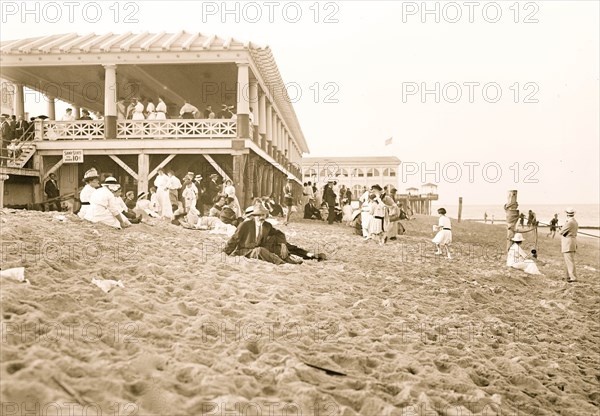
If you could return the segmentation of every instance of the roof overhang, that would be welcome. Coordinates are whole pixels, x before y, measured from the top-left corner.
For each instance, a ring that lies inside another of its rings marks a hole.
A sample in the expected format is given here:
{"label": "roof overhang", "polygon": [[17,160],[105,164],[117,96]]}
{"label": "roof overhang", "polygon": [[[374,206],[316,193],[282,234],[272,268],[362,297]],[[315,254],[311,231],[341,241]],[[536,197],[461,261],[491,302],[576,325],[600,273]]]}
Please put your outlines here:
{"label": "roof overhang", "polygon": [[[220,38],[216,36],[181,31],[177,33],[148,33],[134,34],[130,32],[119,34],[108,33],[101,35],[92,34],[80,35],[74,33],[24,39],[4,41],[0,43],[0,66],[2,70],[1,77],[39,91],[39,82],[49,84],[56,83],[58,74],[43,75],[43,68],[68,68],[72,72],[82,72],[85,79],[93,79],[97,82],[103,79],[103,65],[119,65],[119,71],[125,70],[132,78],[145,78],[146,84],[152,85],[152,77],[145,74],[139,68],[146,65],[183,65],[245,63],[249,65],[257,81],[275,109],[280,115],[285,126],[295,140],[301,153],[308,153],[309,149],[292,104],[281,92],[285,86],[270,48],[256,45],[250,42],[243,42],[230,38]],[[178,102],[183,101],[183,92],[158,90],[158,93]],[[102,110],[100,103],[89,103],[88,108],[98,111]],[[68,79],[73,82],[78,79],[69,74]],[[62,95],[57,97],[72,102]],[[84,99],[84,96],[72,98]]]}

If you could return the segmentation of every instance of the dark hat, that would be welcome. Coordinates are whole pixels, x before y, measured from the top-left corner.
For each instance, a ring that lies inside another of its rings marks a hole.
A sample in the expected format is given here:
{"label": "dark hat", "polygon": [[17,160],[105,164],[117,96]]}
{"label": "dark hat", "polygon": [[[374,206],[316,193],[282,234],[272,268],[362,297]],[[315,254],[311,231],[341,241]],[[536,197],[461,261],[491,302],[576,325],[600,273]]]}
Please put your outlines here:
{"label": "dark hat", "polygon": [[440,214],[442,214],[444,215],[448,212],[444,209],[446,208],[440,208],[436,211]]}
{"label": "dark hat", "polygon": [[372,191],[373,189],[375,190],[382,191],[382,188],[377,184],[376,184],[371,187]]}

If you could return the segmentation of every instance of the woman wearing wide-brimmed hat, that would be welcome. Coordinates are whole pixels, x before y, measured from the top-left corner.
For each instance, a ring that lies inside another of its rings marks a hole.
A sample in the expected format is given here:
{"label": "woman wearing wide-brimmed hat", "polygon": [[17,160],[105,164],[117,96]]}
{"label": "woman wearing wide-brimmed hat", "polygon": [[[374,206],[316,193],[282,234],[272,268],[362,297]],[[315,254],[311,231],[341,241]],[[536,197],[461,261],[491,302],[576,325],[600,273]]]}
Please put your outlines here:
{"label": "woman wearing wide-brimmed hat", "polygon": [[81,191],[79,198],[81,205],[80,209],[77,215],[83,220],[90,206],[90,199],[95,190],[100,187],[99,176],[97,171],[94,167],[84,173],[83,180],[86,184]]}
{"label": "woman wearing wide-brimmed hat", "polygon": [[121,215],[121,208],[117,203],[115,195],[121,188],[121,186],[114,177],[108,177],[102,184],[102,186],[94,191],[90,198],[90,206],[85,215],[85,219],[94,223],[101,223],[118,229],[128,227],[132,224]]}
{"label": "woman wearing wide-brimmed hat", "polygon": [[513,243],[509,249],[507,256],[507,266],[510,267],[521,270],[528,274],[539,275],[541,274],[535,262],[521,247],[521,245],[524,240],[522,233],[516,233],[512,239]]}

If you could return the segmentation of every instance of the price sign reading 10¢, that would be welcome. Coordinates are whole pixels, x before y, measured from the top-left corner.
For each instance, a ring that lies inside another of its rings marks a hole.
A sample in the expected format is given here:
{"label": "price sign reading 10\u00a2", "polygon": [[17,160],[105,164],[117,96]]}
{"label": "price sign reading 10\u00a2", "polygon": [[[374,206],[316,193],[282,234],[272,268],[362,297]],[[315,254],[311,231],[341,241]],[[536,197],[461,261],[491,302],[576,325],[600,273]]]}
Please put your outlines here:
{"label": "price sign reading 10\u00a2", "polygon": [[66,163],[83,163],[84,159],[83,150],[63,150],[63,162]]}

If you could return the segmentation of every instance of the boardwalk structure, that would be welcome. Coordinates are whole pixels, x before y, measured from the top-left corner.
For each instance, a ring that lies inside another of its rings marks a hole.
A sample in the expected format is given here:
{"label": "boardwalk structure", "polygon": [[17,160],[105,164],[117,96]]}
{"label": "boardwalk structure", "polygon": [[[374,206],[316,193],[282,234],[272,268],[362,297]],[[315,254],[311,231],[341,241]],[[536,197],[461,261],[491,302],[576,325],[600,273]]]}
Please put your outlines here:
{"label": "boardwalk structure", "polygon": [[438,200],[437,185],[431,183],[421,184],[421,189],[414,187],[406,188],[406,192],[402,192],[404,185],[401,180],[400,159],[394,156],[386,156],[364,157],[306,157],[302,159],[302,181],[314,183],[320,188],[330,180],[334,180],[340,185],[344,185],[352,190],[354,200],[358,199],[367,189],[376,184],[389,189],[395,188],[397,191],[396,198],[399,203],[415,214],[431,215],[431,202]]}
{"label": "boardwalk structure", "polygon": [[[309,150],[270,48],[228,38],[182,31],[177,33],[69,34],[3,41],[0,45],[0,63],[3,78],[13,84],[16,116],[25,114],[24,86],[46,96],[48,119],[34,121],[33,134],[20,138],[19,158],[8,159],[4,154],[0,173],[10,175],[5,182],[5,204],[43,201],[43,185],[50,173],[57,172],[61,193],[78,192],[84,171],[94,166],[103,176],[115,175],[127,190],[148,191],[159,168],[170,168],[180,178],[190,171],[205,176],[215,172],[223,179],[233,179],[239,201],[248,205],[253,197],[273,194],[277,199],[288,176],[293,177],[295,185],[300,190],[301,158]],[[139,98],[146,105],[149,98],[157,104],[159,95],[168,107],[164,119],[133,120],[124,118],[125,108],[133,98]],[[54,108],[57,99],[67,102],[78,116],[83,108],[97,116],[90,120],[63,121]],[[201,112],[190,119],[180,118],[180,110],[186,99]],[[223,105],[232,108],[233,113],[220,118]],[[215,117],[209,116],[208,106],[212,107]]]}

